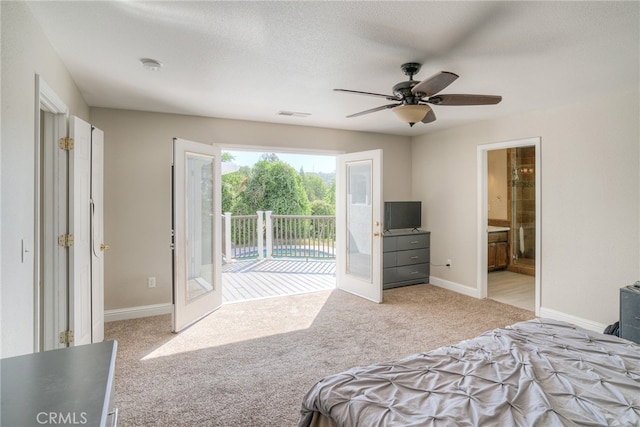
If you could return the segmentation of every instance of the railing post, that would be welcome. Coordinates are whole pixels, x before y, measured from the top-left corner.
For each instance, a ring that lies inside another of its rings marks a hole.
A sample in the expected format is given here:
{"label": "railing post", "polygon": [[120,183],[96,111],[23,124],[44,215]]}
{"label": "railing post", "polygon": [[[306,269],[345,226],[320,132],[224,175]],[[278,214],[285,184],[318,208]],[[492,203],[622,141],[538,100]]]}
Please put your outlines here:
{"label": "railing post", "polygon": [[263,211],[256,211],[257,215],[257,225],[256,229],[257,237],[257,241],[258,259],[260,260],[264,259],[264,253],[263,230]]}
{"label": "railing post", "polygon": [[266,251],[267,259],[273,259],[273,233],[272,216],[271,218],[272,211],[265,211],[266,223]]}
{"label": "railing post", "polygon": [[224,236],[225,234],[225,243],[224,241],[225,249],[225,254],[228,262],[236,261],[234,256],[232,252],[232,245],[231,243],[232,239],[231,232],[231,212],[225,212],[224,214],[225,222],[224,220],[225,231]]}

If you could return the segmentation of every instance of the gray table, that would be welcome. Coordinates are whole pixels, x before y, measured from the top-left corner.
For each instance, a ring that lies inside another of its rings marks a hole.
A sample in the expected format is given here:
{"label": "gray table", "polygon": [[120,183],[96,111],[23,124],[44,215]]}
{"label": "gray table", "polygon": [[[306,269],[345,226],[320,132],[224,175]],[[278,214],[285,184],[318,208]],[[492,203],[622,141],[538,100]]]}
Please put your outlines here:
{"label": "gray table", "polygon": [[6,427],[20,427],[50,425],[68,425],[105,426],[114,425],[117,421],[117,413],[112,411],[113,383],[117,344],[116,340],[99,343],[61,349],[3,359],[1,361],[1,426]]}

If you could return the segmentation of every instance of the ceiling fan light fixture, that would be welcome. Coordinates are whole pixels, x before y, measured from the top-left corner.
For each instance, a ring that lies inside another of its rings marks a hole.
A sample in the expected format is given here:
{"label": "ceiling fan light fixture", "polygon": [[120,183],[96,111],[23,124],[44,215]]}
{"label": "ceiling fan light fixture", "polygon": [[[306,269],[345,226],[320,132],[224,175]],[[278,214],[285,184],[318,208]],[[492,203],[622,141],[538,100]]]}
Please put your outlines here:
{"label": "ceiling fan light fixture", "polygon": [[412,126],[416,123],[422,121],[431,109],[428,105],[420,104],[404,104],[406,105],[401,105],[394,108],[392,110],[397,116],[400,120]]}

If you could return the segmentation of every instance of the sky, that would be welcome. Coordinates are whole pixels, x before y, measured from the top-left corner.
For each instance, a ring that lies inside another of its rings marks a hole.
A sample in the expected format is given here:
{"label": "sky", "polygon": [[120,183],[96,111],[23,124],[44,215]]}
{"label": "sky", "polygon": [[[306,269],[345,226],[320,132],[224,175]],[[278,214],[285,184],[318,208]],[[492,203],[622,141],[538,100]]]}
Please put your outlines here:
{"label": "sky", "polygon": [[[277,157],[281,160],[291,165],[297,172],[302,167],[305,172],[318,172],[331,173],[335,172],[336,166],[335,156],[323,155],[297,154],[281,153],[276,153]],[[238,151],[222,150],[231,153],[234,157],[234,163],[240,166],[253,166],[260,158],[264,153],[256,151]]]}

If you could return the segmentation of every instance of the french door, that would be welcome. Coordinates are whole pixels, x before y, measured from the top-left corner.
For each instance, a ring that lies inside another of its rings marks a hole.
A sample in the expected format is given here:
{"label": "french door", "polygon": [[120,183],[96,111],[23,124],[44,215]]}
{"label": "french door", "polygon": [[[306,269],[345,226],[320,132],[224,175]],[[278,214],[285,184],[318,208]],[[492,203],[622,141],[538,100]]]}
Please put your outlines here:
{"label": "french door", "polygon": [[175,138],[173,144],[174,153],[173,160],[173,260],[174,264],[173,297],[174,308],[173,315],[173,332],[179,332],[221,306],[222,301],[221,250],[221,195],[219,190],[221,179],[221,152],[219,147]]}
{"label": "french door", "polygon": [[346,291],[378,303],[382,303],[383,295],[382,272],[382,172],[382,149],[363,152],[353,153],[337,156],[336,190],[336,205],[337,287]]}

